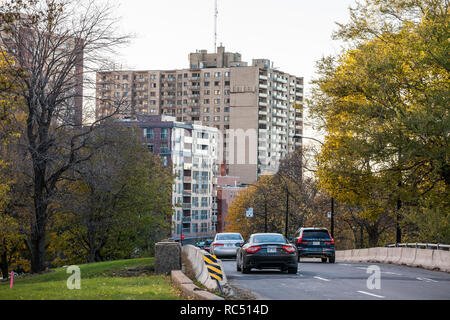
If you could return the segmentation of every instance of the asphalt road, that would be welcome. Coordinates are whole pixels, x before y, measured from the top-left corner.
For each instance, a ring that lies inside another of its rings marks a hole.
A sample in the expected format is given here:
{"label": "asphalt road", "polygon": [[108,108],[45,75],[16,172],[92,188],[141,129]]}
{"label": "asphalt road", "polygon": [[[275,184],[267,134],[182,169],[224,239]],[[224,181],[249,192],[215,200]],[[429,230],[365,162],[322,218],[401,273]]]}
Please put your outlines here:
{"label": "asphalt road", "polygon": [[[259,299],[272,300],[380,300],[411,300],[450,300],[450,274],[422,269],[388,264],[338,262],[334,264],[320,262],[320,259],[302,259],[299,265],[299,270],[297,274],[293,275],[286,272],[282,273],[278,270],[260,270],[252,269],[251,274],[244,274],[236,271],[236,260],[222,259],[226,275],[230,284],[240,289],[248,290]],[[368,281],[369,277],[374,276],[374,273],[367,273],[367,269],[371,266],[379,266],[379,289],[376,288],[377,284],[373,277]]]}

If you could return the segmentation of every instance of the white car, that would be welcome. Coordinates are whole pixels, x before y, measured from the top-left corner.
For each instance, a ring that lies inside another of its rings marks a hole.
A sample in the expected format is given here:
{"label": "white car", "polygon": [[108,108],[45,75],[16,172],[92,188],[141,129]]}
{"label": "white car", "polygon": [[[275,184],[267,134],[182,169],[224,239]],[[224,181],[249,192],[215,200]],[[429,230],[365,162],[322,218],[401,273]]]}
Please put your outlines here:
{"label": "white car", "polygon": [[244,244],[244,239],[240,233],[218,233],[215,237],[213,242],[211,245],[210,253],[218,257],[236,257],[236,253],[238,248]]}

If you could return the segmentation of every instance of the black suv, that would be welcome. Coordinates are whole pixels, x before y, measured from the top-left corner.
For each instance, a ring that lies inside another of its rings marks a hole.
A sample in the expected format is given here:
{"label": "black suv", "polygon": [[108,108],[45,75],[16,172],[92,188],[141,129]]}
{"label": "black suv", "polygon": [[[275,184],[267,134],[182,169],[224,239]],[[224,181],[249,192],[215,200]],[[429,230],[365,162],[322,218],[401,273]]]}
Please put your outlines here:
{"label": "black suv", "polygon": [[330,235],[326,228],[301,228],[296,231],[295,240],[298,252],[298,256],[299,262],[301,257],[321,258],[323,262],[327,262],[327,258],[330,263],[335,263],[335,246],[334,239]]}

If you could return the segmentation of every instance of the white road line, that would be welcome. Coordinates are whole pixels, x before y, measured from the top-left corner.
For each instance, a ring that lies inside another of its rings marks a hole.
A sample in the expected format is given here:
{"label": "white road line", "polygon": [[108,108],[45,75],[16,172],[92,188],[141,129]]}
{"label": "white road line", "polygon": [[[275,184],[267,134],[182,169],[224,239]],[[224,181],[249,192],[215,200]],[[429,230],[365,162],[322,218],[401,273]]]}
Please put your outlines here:
{"label": "white road line", "polygon": [[357,292],[368,295],[373,296],[379,298],[385,298],[384,296],[376,295],[368,292],[362,291],[357,291]]}
{"label": "white road line", "polygon": [[324,281],[329,281],[331,280],[323,278],[316,276],[314,276],[314,278]]}
{"label": "white road line", "polygon": [[438,282],[438,281],[431,279],[427,278],[423,278],[417,277],[416,279],[421,281],[432,282]]}

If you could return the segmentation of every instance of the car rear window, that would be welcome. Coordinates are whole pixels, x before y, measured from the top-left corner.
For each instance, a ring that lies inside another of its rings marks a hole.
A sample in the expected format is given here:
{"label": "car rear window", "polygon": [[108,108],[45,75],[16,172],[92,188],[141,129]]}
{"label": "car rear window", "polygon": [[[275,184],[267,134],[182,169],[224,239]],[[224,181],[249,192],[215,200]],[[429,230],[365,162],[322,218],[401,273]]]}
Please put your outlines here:
{"label": "car rear window", "polygon": [[242,237],[238,234],[218,234],[216,240],[242,240]]}
{"label": "car rear window", "polygon": [[286,243],[285,238],[281,235],[257,235],[253,237],[255,243]]}
{"label": "car rear window", "polygon": [[330,239],[330,236],[327,231],[323,230],[322,231],[318,230],[304,230],[302,236],[302,238],[307,239]]}

